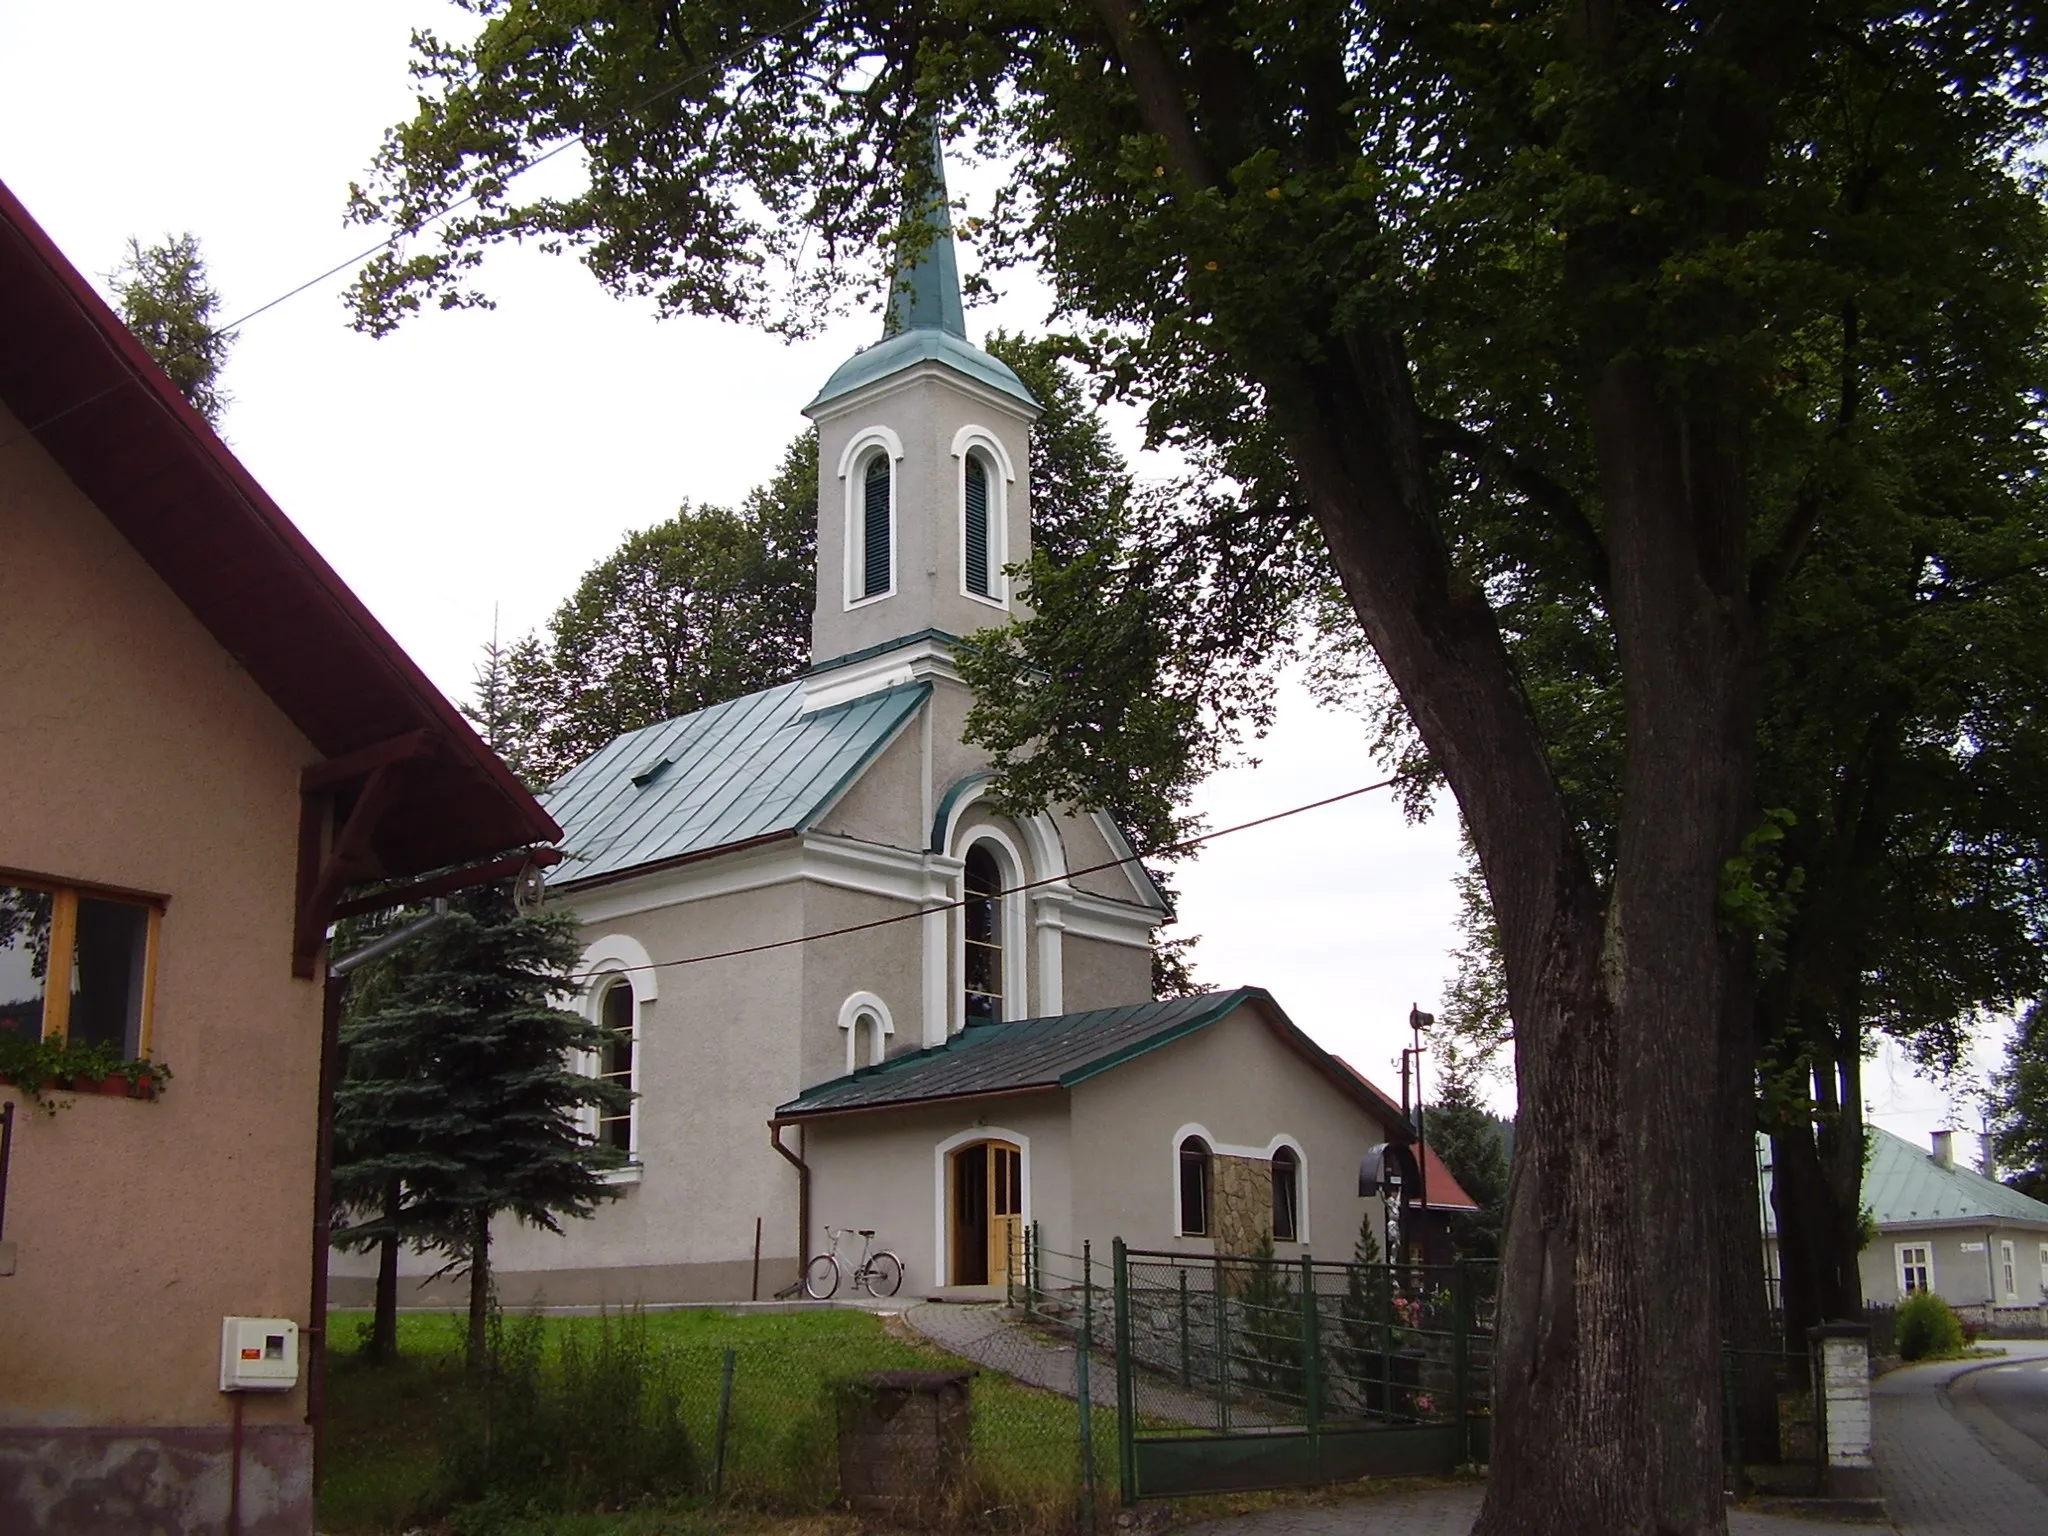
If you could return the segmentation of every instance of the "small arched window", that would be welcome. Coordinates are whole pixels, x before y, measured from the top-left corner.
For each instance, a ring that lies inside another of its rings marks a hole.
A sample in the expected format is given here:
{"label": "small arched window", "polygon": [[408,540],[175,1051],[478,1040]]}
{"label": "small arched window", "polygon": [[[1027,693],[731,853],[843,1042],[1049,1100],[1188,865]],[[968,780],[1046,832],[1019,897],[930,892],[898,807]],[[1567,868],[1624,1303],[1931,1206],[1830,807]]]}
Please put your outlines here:
{"label": "small arched window", "polygon": [[[634,1055],[635,997],[631,983],[622,978],[611,983],[603,995],[600,1016],[607,1037],[599,1049],[596,1076],[603,1081],[614,1083],[630,1092],[634,1087]],[[598,1143],[628,1156],[633,1152],[633,1114],[630,1102],[615,1108],[600,1109],[597,1124]]]}
{"label": "small arched window", "polygon": [[1301,1197],[1299,1155],[1290,1147],[1283,1145],[1273,1151],[1271,1159],[1272,1209],[1272,1234],[1274,1241],[1299,1241]]}
{"label": "small arched window", "polygon": [[990,847],[984,842],[971,845],[966,855],[964,874],[964,982],[967,1022],[996,1022],[1002,1020],[1003,960],[1002,882],[1000,867]]}
{"label": "small arched window", "polygon": [[963,529],[964,582],[969,593],[986,598],[994,597],[993,551],[994,547],[988,470],[980,454],[971,451],[966,457],[964,472]]}
{"label": "small arched window", "polygon": [[1211,1202],[1211,1148],[1201,1137],[1190,1135],[1181,1142],[1178,1155],[1180,1233],[1187,1236],[1205,1236],[1210,1232]]}
{"label": "small arched window", "polygon": [[862,485],[862,512],[860,534],[860,570],[859,597],[863,599],[881,596],[891,588],[892,536],[890,508],[891,496],[891,464],[886,451],[870,454],[864,469]]}

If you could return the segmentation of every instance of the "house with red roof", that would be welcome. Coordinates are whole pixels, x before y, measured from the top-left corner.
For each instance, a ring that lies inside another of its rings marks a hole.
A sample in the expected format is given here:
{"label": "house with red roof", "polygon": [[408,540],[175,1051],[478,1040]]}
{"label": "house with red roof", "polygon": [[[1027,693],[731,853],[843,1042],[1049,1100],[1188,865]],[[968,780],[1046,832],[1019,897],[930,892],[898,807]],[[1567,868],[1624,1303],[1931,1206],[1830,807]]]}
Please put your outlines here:
{"label": "house with red roof", "polygon": [[[0,1532],[310,1533],[321,1382],[327,1105],[337,1016],[325,983],[329,923],[375,887],[374,905],[516,873],[558,837],[557,827],[265,493],[7,189],[0,185],[0,772],[0,1025],[24,1081],[0,1084]],[[43,1076],[84,1053],[124,1069]]]}

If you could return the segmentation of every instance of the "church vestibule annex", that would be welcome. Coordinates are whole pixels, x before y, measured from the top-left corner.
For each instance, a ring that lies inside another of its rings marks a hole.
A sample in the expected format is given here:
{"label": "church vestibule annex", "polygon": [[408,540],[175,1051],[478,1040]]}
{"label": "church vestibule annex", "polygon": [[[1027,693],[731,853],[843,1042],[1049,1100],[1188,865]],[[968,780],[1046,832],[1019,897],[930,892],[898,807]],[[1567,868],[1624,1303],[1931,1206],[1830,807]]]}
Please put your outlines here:
{"label": "church vestibule annex", "polygon": [[[820,487],[812,667],[800,680],[621,735],[550,787],[542,802],[565,831],[550,900],[574,910],[585,936],[576,1006],[612,1028],[614,1044],[585,1066],[633,1089],[632,1109],[588,1128],[625,1156],[620,1197],[558,1235],[506,1225],[493,1235],[498,1286],[507,1305],[737,1300],[773,1295],[836,1228],[871,1228],[905,1260],[905,1294],[1003,1284],[1034,1221],[1049,1248],[1076,1252],[1083,1240],[1208,1249],[1263,1233],[1294,1254],[1320,1229],[1331,1257],[1347,1253],[1360,1218],[1352,1176],[1366,1147],[1402,1134],[1396,1109],[1315,1045],[1257,988],[1155,1003],[1149,946],[1166,907],[1116,825],[1097,813],[1000,814],[990,803],[987,758],[962,740],[971,695],[951,662],[955,639],[1021,614],[1007,571],[1030,550],[1032,394],[1007,365],[968,341],[949,218],[941,198],[924,254],[894,278],[884,339],[847,359],[804,410],[817,426]],[[369,1291],[364,1260],[336,1255],[337,1300]]]}

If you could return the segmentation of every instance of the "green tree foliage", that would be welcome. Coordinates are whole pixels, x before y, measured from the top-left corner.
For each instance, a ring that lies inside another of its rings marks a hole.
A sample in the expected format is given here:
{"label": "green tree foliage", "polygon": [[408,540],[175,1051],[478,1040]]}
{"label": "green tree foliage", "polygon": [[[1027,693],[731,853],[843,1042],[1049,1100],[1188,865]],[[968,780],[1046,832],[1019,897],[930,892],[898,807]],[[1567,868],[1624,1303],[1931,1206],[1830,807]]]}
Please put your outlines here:
{"label": "green tree foliage", "polygon": [[1290,1401],[1301,1401],[1304,1388],[1304,1324],[1302,1303],[1289,1265],[1276,1258],[1271,1234],[1262,1232],[1255,1246],[1242,1292],[1234,1306],[1242,1322],[1238,1332],[1247,1384],[1255,1391],[1271,1393]]}
{"label": "green tree foliage", "polygon": [[1922,1291],[1906,1299],[1899,1307],[1894,1326],[1894,1338],[1902,1359],[1909,1362],[1934,1357],[1953,1356],[1962,1350],[1965,1341],[1963,1327],[1957,1314],[1944,1298],[1934,1292]]}
{"label": "green tree foliage", "polygon": [[2048,1007],[2036,1003],[2022,1017],[2008,1045],[2005,1063],[1991,1084],[1992,1146],[1995,1162],[2009,1184],[2036,1199],[2048,1199]]}
{"label": "green tree foliage", "polygon": [[217,328],[214,320],[221,298],[211,283],[197,237],[189,232],[147,247],[131,236],[123,264],[109,276],[123,320],[200,414],[216,429],[232,398],[218,383],[236,335]]}
{"label": "green tree foliage", "polygon": [[1393,1326],[1391,1279],[1368,1206],[1362,1213],[1346,1278],[1346,1290],[1339,1304],[1338,1339],[1334,1342],[1336,1378],[1352,1387],[1356,1398],[1349,1406],[1360,1412],[1385,1413],[1389,1410],[1389,1386],[1392,1380],[1391,1358],[1397,1336]]}
{"label": "green tree foliage", "polygon": [[1445,1073],[1423,1118],[1427,1142],[1457,1181],[1480,1207],[1475,1215],[1453,1215],[1451,1229],[1456,1252],[1463,1257],[1491,1259],[1499,1256],[1509,1173],[1508,1122],[1484,1108],[1470,1069],[1461,1063]]}
{"label": "green tree foliage", "polygon": [[[1725,870],[1765,818],[1758,735],[1788,593],[1846,541],[1898,547],[1918,603],[1955,602],[1991,573],[1913,544],[1929,487],[1949,506],[2006,507],[2037,478],[2044,214],[2031,172],[2048,84],[2048,24],[2012,1],[1713,0],[1687,7],[1536,0],[1057,6],[843,1],[791,16],[728,0],[620,16],[539,0],[486,12],[471,42],[422,38],[420,110],[388,139],[356,214],[406,230],[478,197],[366,273],[355,294],[360,324],[383,330],[423,301],[473,303],[481,253],[511,235],[579,248],[602,280],[662,305],[801,328],[853,283],[874,290],[889,236],[908,231],[932,120],[1009,156],[1011,187],[986,235],[998,258],[1034,257],[1089,336],[1095,367],[1218,487],[1162,508],[1156,559],[1096,562],[1121,600],[1102,622],[1149,620],[1106,649],[1049,636],[1031,793],[1089,785],[1145,809],[1142,784],[1233,728],[1230,691],[1173,688],[1182,649],[1228,678],[1333,612],[1362,634],[1470,830],[1498,931],[1521,1092],[1495,1379],[1493,1458],[1481,1533],[1722,1528],[1716,1361],[1728,1300],[1697,1292],[1747,1222],[1731,1161],[1752,1118],[1754,957],[1771,934],[1731,935],[1721,909]],[[585,187],[519,201],[513,176],[535,135],[578,134],[589,147]]]}
{"label": "green tree foliage", "polygon": [[336,1093],[336,1243],[349,1248],[402,1242],[446,1256],[448,1269],[470,1277],[469,1348],[472,1368],[482,1368],[490,1289],[490,1221],[501,1213],[549,1231],[559,1231],[561,1217],[585,1217],[618,1192],[602,1175],[614,1157],[580,1127],[587,1111],[622,1108],[626,1090],[574,1070],[574,1059],[600,1048],[604,1031],[581,1016],[554,1006],[551,999],[568,991],[579,950],[574,919],[566,913],[519,914],[503,887],[484,887],[454,897],[446,920],[407,946],[345,1023],[346,1071]]}

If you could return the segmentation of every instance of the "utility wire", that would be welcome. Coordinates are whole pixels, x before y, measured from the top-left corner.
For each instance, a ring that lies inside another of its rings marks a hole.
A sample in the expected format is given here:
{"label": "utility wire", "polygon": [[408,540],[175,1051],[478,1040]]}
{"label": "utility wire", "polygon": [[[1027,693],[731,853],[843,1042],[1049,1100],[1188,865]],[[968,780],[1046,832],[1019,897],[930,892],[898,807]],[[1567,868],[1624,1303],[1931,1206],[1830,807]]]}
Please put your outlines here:
{"label": "utility wire", "polygon": [[[687,69],[668,82],[595,125],[589,125],[500,175],[486,178],[498,188],[574,147],[583,144],[592,127],[611,127],[625,121],[715,71],[725,70],[763,43],[787,38],[823,16],[822,7],[815,7],[783,27],[760,33],[726,54]],[[473,190],[431,214],[281,294],[218,329],[227,333],[294,297],[363,262],[480,199],[480,192]]]}
{"label": "utility wire", "polygon": [[[962,899],[821,932],[700,955],[650,962],[643,965],[607,965],[600,970],[573,974],[568,980],[585,981],[597,976],[681,967],[747,956],[865,932],[965,907],[971,898]],[[1259,827],[1399,784],[1399,778],[1390,778],[1159,847],[1158,854],[1181,853],[1221,837]],[[1004,888],[992,894],[998,898],[1069,880],[1080,876],[1135,864],[1142,868],[1142,860],[1135,856],[1115,859]]]}

